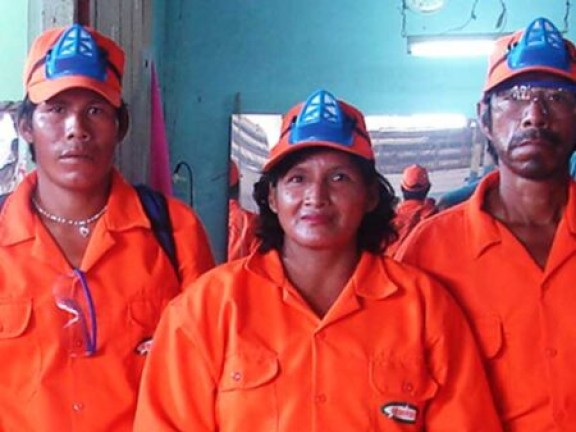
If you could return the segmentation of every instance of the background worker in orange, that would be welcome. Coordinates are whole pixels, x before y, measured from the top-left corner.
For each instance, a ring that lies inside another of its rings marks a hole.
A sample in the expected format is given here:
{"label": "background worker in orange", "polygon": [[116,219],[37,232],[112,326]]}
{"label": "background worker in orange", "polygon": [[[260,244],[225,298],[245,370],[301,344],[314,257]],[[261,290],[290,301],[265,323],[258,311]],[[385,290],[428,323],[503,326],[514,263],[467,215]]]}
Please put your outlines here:
{"label": "background worker in orange", "polygon": [[262,224],[259,252],[209,271],[167,308],[161,320],[143,378],[135,426],[135,431],[306,432],[385,430],[389,431],[466,432],[498,432],[500,427],[472,335],[460,310],[446,292],[421,272],[380,255],[380,245],[395,233],[392,224],[394,195],[390,184],[376,172],[373,152],[362,112],[320,89],[285,115],[279,143],[273,148],[254,190]]}
{"label": "background worker in orange", "polygon": [[257,240],[255,235],[255,231],[257,226],[257,215],[243,208],[239,202],[240,184],[240,174],[236,163],[230,159],[229,188],[229,208],[228,231],[228,261],[230,261],[247,255],[257,247]]}
{"label": "background worker in orange", "polygon": [[576,431],[576,375],[573,370],[576,347],[576,300],[574,283],[576,272],[576,185],[569,176],[569,161],[576,144],[576,50],[572,42],[565,40],[550,21],[539,17],[523,31],[500,39],[490,59],[483,97],[478,106],[482,128],[498,156],[500,169],[484,178],[468,201],[418,225],[399,250],[399,259],[422,266],[447,285],[465,308],[483,348],[485,364],[505,430],[513,432]]}
{"label": "background worker in orange", "polygon": [[427,196],[431,186],[427,170],[423,167],[417,164],[413,164],[404,169],[400,186],[403,199],[396,208],[396,215],[394,222],[396,228],[398,232],[398,240],[391,245],[386,250],[387,254],[392,255],[399,245],[406,237],[409,233],[420,221],[437,213],[437,207],[434,199]]}
{"label": "background worker in orange", "polygon": [[[121,81],[124,63],[124,53],[116,43],[93,30],[76,25],[46,31],[32,45],[24,72],[25,97],[19,119],[20,133],[30,143],[37,169],[27,176],[6,201],[0,213],[0,412],[0,432],[29,431],[131,431],[140,376],[151,338],[163,308],[182,289],[177,275],[155,237],[136,192],[113,167],[114,154],[128,127],[128,113],[121,97]],[[173,199],[168,199],[182,282],[188,284],[214,264],[204,230],[199,220],[189,208]]]}

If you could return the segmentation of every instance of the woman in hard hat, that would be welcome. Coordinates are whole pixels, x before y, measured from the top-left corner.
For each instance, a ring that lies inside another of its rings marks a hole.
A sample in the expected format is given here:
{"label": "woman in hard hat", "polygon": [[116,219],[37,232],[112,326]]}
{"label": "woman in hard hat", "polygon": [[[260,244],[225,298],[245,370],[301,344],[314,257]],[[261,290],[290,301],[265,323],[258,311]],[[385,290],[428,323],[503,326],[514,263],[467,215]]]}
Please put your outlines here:
{"label": "woman in hard hat", "polygon": [[219,267],[205,275],[167,308],[158,329],[142,381],[135,430],[221,431],[271,432],[276,431],[359,431],[496,432],[500,429],[474,341],[461,313],[445,291],[421,272],[381,256],[380,245],[394,238],[392,188],[375,170],[374,155],[361,111],[320,90],[285,115],[280,140],[272,150],[253,192],[261,217],[259,250],[250,256]]}

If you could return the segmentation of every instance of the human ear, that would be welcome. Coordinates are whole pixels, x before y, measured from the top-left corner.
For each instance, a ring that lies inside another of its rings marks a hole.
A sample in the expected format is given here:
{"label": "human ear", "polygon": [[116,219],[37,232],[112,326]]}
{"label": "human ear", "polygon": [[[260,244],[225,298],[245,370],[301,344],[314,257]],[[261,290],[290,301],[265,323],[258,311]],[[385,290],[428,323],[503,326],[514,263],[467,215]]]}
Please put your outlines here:
{"label": "human ear", "polygon": [[276,214],[277,212],[277,203],[276,194],[277,190],[275,186],[271,185],[269,185],[268,194],[268,205],[271,211]]}
{"label": "human ear", "polygon": [[482,100],[477,103],[477,116],[479,125],[482,132],[488,140],[493,141],[492,130],[492,119],[490,106],[488,101]]}
{"label": "human ear", "polygon": [[124,103],[117,111],[117,117],[118,137],[118,141],[121,142],[125,137],[128,131],[130,123],[130,118],[127,107]]}
{"label": "human ear", "polygon": [[20,136],[24,138],[24,140],[28,143],[33,143],[33,128],[31,122],[28,118],[23,117],[18,120],[18,132]]}

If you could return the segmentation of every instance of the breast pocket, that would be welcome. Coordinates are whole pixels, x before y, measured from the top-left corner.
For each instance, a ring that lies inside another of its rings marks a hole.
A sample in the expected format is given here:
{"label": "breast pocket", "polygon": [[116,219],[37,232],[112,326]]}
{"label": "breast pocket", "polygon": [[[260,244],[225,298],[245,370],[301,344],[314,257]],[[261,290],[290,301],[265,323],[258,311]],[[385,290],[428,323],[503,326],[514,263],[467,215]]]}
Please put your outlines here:
{"label": "breast pocket", "polygon": [[279,412],[276,381],[280,370],[277,355],[264,347],[252,345],[244,345],[226,357],[219,385],[217,405],[222,430],[231,430],[246,431],[253,430],[254,419],[258,418],[259,429],[272,432],[277,430]]}
{"label": "breast pocket", "polygon": [[143,337],[151,337],[158,323],[161,313],[161,305],[155,303],[154,301],[146,299],[137,299],[139,300],[134,300],[129,303],[129,316],[134,336],[137,340]]}
{"label": "breast pocket", "polygon": [[435,397],[438,390],[438,385],[428,372],[423,358],[415,355],[405,356],[381,356],[372,362],[370,372],[370,379],[375,392],[375,397],[378,408],[375,412],[375,418],[376,430],[398,430],[393,427],[410,425],[412,430],[419,430],[423,427],[424,413],[428,402]]}
{"label": "breast pocket", "polygon": [[0,357],[2,363],[0,375],[0,393],[26,401],[30,399],[38,389],[41,364],[41,357],[40,348],[37,337],[32,328],[33,315],[32,300],[28,299],[13,300],[15,299],[4,300],[0,299]]}
{"label": "breast pocket", "polygon": [[140,344],[143,340],[150,340],[154,333],[159,322],[163,310],[172,298],[167,296],[157,295],[152,295],[148,296],[139,296],[134,298],[128,303],[129,331],[127,336],[131,338],[130,344],[135,347]]}
{"label": "breast pocket", "polygon": [[502,353],[504,341],[503,338],[503,326],[499,317],[495,315],[483,315],[485,316],[473,317],[473,329],[482,354],[485,359],[490,360],[494,359]]}

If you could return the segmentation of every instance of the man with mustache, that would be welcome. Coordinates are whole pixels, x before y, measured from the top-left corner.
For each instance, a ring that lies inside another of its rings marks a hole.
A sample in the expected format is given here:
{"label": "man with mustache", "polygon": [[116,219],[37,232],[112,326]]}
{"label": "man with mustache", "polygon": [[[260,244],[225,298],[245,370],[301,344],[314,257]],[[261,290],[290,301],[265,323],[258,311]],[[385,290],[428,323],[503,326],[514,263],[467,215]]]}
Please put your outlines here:
{"label": "man with mustache", "polygon": [[478,110],[481,127],[498,159],[499,169],[483,179],[470,199],[419,225],[398,251],[397,258],[428,270],[448,287],[466,311],[484,355],[484,363],[505,430],[515,432],[576,431],[576,375],[573,371],[576,353],[576,184],[570,178],[569,161],[576,144],[576,48],[547,19],[538,18],[524,30],[500,39],[490,59],[487,78]]}

